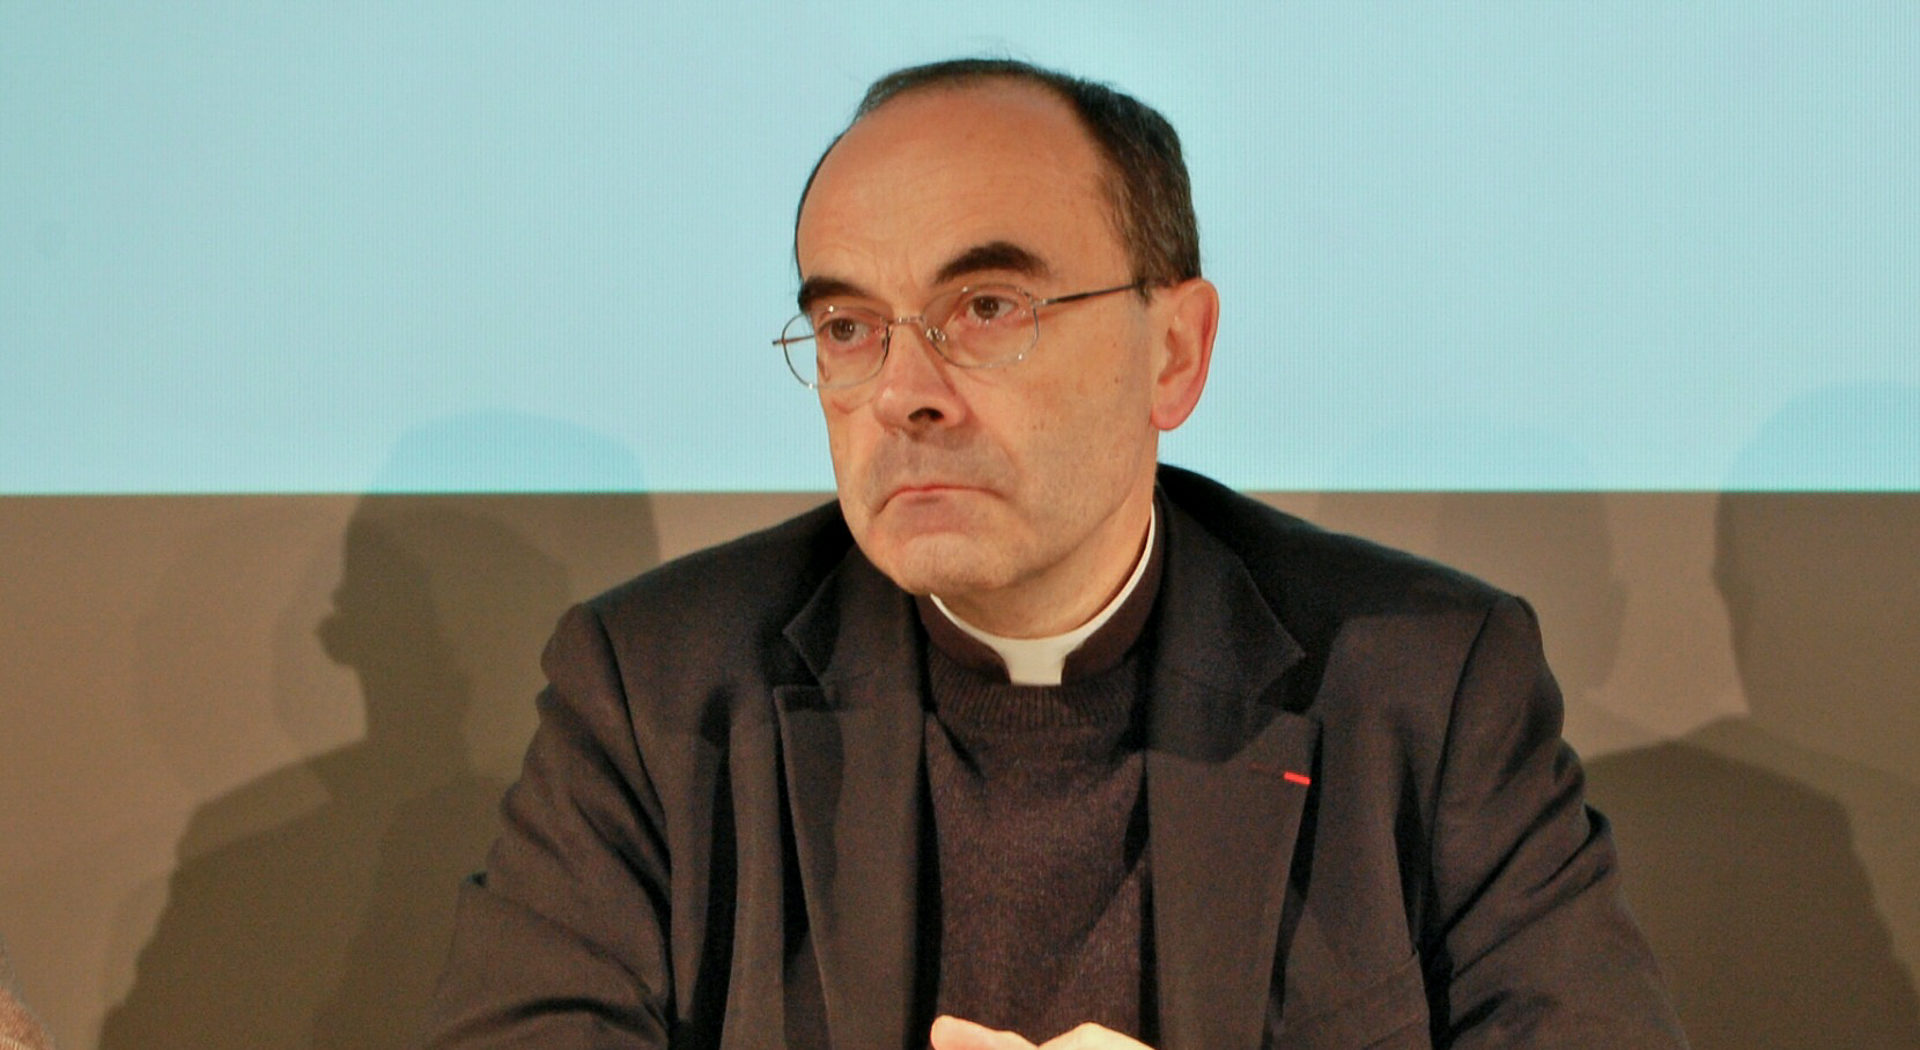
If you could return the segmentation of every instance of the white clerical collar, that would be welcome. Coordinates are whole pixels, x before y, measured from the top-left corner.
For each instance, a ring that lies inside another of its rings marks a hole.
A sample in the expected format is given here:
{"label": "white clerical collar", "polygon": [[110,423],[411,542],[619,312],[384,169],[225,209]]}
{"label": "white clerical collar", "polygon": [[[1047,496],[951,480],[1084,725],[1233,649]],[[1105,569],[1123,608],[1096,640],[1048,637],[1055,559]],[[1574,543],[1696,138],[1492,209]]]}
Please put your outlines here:
{"label": "white clerical collar", "polygon": [[1111,619],[1137,587],[1146,572],[1154,546],[1157,518],[1157,505],[1150,514],[1149,529],[1131,574],[1123,587],[1095,616],[1077,628],[1061,634],[1038,638],[1011,638],[984,631],[960,618],[936,594],[929,597],[940,613],[964,633],[992,649],[1004,663],[1011,683],[1021,685],[1060,685],[1067,657]]}

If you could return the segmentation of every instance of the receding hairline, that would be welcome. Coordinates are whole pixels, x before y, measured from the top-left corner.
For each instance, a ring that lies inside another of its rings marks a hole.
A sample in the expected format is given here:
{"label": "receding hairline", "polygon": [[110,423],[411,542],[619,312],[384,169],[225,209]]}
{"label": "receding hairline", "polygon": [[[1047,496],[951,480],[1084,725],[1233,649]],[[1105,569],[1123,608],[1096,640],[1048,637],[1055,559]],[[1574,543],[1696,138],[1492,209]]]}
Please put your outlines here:
{"label": "receding hairline", "polygon": [[899,102],[940,94],[967,94],[1003,88],[1051,100],[1077,129],[1095,164],[1095,183],[1105,205],[1108,227],[1125,250],[1128,244],[1123,185],[1124,176],[1067,90],[1040,77],[1015,71],[992,69],[954,74],[926,82],[908,85],[876,101],[864,98],[848,125],[833,138],[816,162],[805,183],[795,211],[793,252],[797,269],[800,220],[818,176],[842,141],[870,118]]}
{"label": "receding hairline", "polygon": [[1078,123],[1082,123],[1071,95],[1066,89],[1038,76],[1009,70],[992,69],[988,70],[955,72],[938,78],[903,86],[878,99],[864,98],[855,111],[849,127],[900,100],[945,93],[964,93],[1003,87],[1047,97],[1065,106]]}

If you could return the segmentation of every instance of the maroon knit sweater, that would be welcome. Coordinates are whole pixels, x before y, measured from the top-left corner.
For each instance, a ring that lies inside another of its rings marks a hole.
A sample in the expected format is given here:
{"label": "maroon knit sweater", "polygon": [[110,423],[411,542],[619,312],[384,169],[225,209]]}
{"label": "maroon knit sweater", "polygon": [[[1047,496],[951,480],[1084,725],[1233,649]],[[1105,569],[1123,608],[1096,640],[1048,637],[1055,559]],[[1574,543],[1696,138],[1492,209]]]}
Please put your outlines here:
{"label": "maroon knit sweater", "polygon": [[929,631],[929,698],[924,740],[937,864],[922,929],[939,935],[925,954],[936,1010],[1043,1041],[1089,1020],[1151,1043],[1154,1034],[1147,836],[1140,729],[1144,680],[1141,638],[1158,588],[1161,553],[1155,550],[1143,580],[1119,612],[1069,658],[1061,686],[1013,686],[992,651],[959,631],[933,605],[922,601],[920,614]]}

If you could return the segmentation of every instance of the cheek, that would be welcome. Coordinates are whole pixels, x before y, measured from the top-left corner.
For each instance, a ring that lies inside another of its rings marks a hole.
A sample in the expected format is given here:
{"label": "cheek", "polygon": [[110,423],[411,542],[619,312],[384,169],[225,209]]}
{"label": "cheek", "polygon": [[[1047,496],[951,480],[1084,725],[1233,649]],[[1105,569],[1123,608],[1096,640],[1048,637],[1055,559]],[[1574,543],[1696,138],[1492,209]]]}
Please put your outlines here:
{"label": "cheek", "polygon": [[1108,347],[1100,358],[1103,367],[1082,370],[1071,377],[1071,387],[1056,394],[1050,403],[1058,426],[1073,428],[1090,447],[1089,452],[1102,455],[1117,451],[1107,446],[1116,439],[1148,425],[1152,401],[1151,361],[1143,346],[1131,341]]}
{"label": "cheek", "polygon": [[1056,472],[1061,487],[1079,492],[1086,499],[1102,502],[1117,498],[1134,484],[1143,456],[1151,456],[1144,444],[1151,441],[1151,389],[1144,365],[1130,354],[1107,371],[1086,377],[1060,404],[1066,408],[1053,416],[1049,443],[1058,462]]}
{"label": "cheek", "polygon": [[838,413],[829,407],[826,413],[829,453],[834,476],[837,497],[850,530],[864,543],[872,524],[875,509],[867,502],[869,491],[867,480],[872,467],[879,432],[876,425],[860,411]]}
{"label": "cheek", "polygon": [[848,419],[829,409],[823,413],[827,433],[829,452],[837,466],[843,456],[847,441]]}
{"label": "cheek", "polygon": [[829,407],[825,414],[828,442],[828,450],[838,489],[844,494],[852,489],[858,472],[856,439],[852,420],[848,415],[836,413]]}
{"label": "cheek", "polygon": [[1114,475],[1135,456],[1135,434],[1125,421],[1131,413],[1122,389],[1105,381],[1091,388],[1080,388],[1044,403],[1028,416],[1016,450],[1024,473],[1035,483],[1035,496],[1064,513],[1090,500],[1099,501],[1114,484]]}
{"label": "cheek", "polygon": [[859,481],[861,470],[843,436],[830,432],[829,443],[837,497],[843,517],[856,540],[864,545],[870,522],[869,510],[860,496],[863,487]]}

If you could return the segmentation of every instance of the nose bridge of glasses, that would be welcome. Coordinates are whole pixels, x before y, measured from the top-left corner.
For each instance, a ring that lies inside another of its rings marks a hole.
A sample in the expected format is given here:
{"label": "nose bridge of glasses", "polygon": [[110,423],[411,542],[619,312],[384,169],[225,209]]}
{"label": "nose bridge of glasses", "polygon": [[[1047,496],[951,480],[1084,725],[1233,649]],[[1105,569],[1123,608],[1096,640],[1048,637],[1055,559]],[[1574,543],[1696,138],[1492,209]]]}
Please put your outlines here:
{"label": "nose bridge of glasses", "polygon": [[887,340],[891,341],[893,327],[902,326],[919,335],[925,343],[944,357],[948,335],[939,325],[929,320],[925,312],[921,314],[903,316],[890,319],[886,324]]}
{"label": "nose bridge of glasses", "polygon": [[[918,405],[923,399],[943,397],[938,391],[947,389],[952,381],[946,370],[956,364],[950,355],[948,335],[919,314],[888,319],[885,326],[886,339],[868,377],[878,385],[873,388],[876,401],[894,404],[904,398]],[[896,345],[894,331],[897,326],[919,338],[907,336],[903,345]]]}

